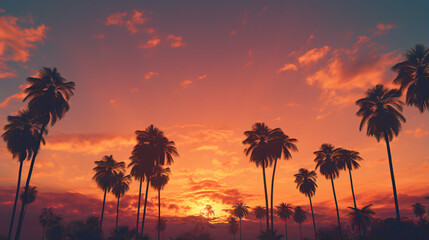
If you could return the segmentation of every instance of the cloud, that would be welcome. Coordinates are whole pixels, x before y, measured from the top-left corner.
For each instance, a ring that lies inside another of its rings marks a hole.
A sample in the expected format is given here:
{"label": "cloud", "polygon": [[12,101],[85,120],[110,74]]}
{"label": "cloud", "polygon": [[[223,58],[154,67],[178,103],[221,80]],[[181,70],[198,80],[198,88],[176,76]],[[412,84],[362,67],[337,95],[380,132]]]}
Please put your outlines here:
{"label": "cloud", "polygon": [[169,34],[167,37],[167,42],[168,40],[171,48],[176,48],[186,46],[186,43],[183,41],[183,37],[181,36],[176,36],[172,34]]}
{"label": "cloud", "polygon": [[316,62],[325,57],[328,52],[329,52],[331,48],[329,46],[325,46],[320,48],[315,48],[308,51],[298,58],[299,63],[302,65],[306,65],[311,63]]}
{"label": "cloud", "polygon": [[22,90],[21,91],[12,95],[8,97],[0,103],[0,108],[7,108],[11,102],[12,101],[19,100],[23,100],[25,98],[26,94],[25,95],[24,90],[30,85],[21,85],[18,87]]}
{"label": "cloud", "polygon": [[102,39],[106,36],[104,34],[100,33],[98,34],[93,34],[92,37],[98,39]]}
{"label": "cloud", "polygon": [[200,79],[204,79],[208,76],[205,74],[198,76],[198,79],[202,80]]}
{"label": "cloud", "polygon": [[138,48],[144,48],[142,49],[151,48],[157,47],[160,43],[162,41],[158,38],[154,38],[152,39],[151,39],[142,44],[139,45]]}
{"label": "cloud", "polygon": [[114,25],[121,26],[125,26],[131,34],[137,33],[140,29],[138,27],[146,23],[149,19],[149,18],[145,16],[146,12],[143,10],[133,10],[129,12],[120,12],[114,13],[108,16],[105,23],[108,26]]}
{"label": "cloud", "polygon": [[[10,62],[19,62],[26,63],[30,58],[30,50],[36,48],[35,43],[43,43],[43,41],[46,37],[46,34],[49,28],[43,24],[37,26],[26,28],[21,27],[18,23],[23,20],[16,17],[10,16],[0,16],[0,78],[10,78],[16,76],[15,72],[11,70],[7,63]],[[29,24],[34,25],[34,22]]]}
{"label": "cloud", "polygon": [[381,35],[385,34],[396,26],[392,25],[394,24],[385,24],[381,23],[376,26],[377,31],[373,34],[376,36],[377,35]]}
{"label": "cloud", "polygon": [[147,80],[149,80],[156,76],[160,75],[159,74],[158,72],[148,72],[148,73],[144,75],[144,78]]}
{"label": "cloud", "polygon": [[307,40],[307,43],[309,43],[314,39],[314,35],[312,33]]}
{"label": "cloud", "polygon": [[415,138],[420,138],[424,136],[429,135],[429,131],[421,128],[418,128],[414,129],[406,130],[405,133],[414,135]]}
{"label": "cloud", "polygon": [[189,87],[187,86],[193,83],[193,81],[191,80],[184,80],[180,85],[185,88]]}
{"label": "cloud", "polygon": [[294,64],[290,64],[290,63],[288,64],[284,64],[283,67],[282,67],[278,70],[275,72],[278,74],[282,72],[290,70],[293,71],[297,71],[298,69],[296,65]]}
{"label": "cloud", "polygon": [[212,151],[216,154],[221,155],[232,155],[236,153],[237,152],[229,152],[220,150],[220,147],[217,145],[203,145],[198,147],[192,150],[195,151]]}

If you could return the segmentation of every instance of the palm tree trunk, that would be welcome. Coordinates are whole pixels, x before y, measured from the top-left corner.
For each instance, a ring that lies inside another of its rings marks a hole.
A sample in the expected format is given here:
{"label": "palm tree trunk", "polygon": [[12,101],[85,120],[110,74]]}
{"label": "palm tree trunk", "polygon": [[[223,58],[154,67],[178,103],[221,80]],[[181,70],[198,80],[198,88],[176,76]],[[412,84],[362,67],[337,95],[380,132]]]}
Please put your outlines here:
{"label": "palm tree trunk", "polygon": [[275,170],[276,172],[277,159],[275,159],[275,163],[274,164],[272,177],[271,192],[271,230],[275,229],[274,228],[273,226],[274,222],[273,206],[273,202],[274,188]]}
{"label": "palm tree trunk", "polygon": [[287,240],[288,239],[287,226],[287,222],[286,221],[288,220],[284,219],[285,225],[285,239]]}
{"label": "palm tree trunk", "polygon": [[299,223],[300,231],[301,240],[303,240],[302,234],[302,230],[301,223]]}
{"label": "palm tree trunk", "polygon": [[115,228],[117,232],[118,230],[118,223],[119,211],[120,197],[118,197],[117,204],[117,210],[116,223],[116,227]]}
{"label": "palm tree trunk", "polygon": [[159,188],[158,191],[158,240],[160,240],[160,236],[161,222],[161,203],[160,196],[161,188]]}
{"label": "palm tree trunk", "polygon": [[240,221],[240,240],[242,240],[242,232],[241,225],[242,227],[241,222],[241,218],[239,219]]}
{"label": "palm tree trunk", "polygon": [[100,225],[100,229],[102,229],[103,220],[104,214],[105,202],[107,193],[107,189],[105,189],[104,194],[103,202],[102,207],[101,216]]}
{"label": "palm tree trunk", "polygon": [[395,179],[393,169],[393,165],[392,160],[390,147],[389,140],[386,134],[384,134],[386,143],[388,156],[389,160],[389,164],[391,177],[392,184],[394,197],[396,214],[397,219],[398,223],[401,221],[400,216],[398,200],[397,195]]}
{"label": "palm tree trunk", "polygon": [[11,238],[13,228],[14,220],[16,209],[17,204],[18,200],[19,194],[20,185],[22,172],[23,162],[25,160],[21,160],[20,163],[18,177],[17,187],[15,199],[13,208],[12,215],[9,227],[8,238],[6,239],[10,240]]}
{"label": "palm tree trunk", "polygon": [[339,230],[339,234],[340,240],[342,240],[342,231],[341,226],[339,213],[337,200],[335,190],[334,183],[332,177],[330,177],[333,190],[334,198],[336,207],[337,215],[338,224]]}
{"label": "palm tree trunk", "polygon": [[317,240],[317,234],[315,221],[313,209],[312,204],[311,197],[309,196],[310,205],[311,209],[313,223],[315,238],[315,240]]}
{"label": "palm tree trunk", "polygon": [[[351,185],[351,189],[353,198],[354,204],[355,209],[357,209],[357,207],[354,191],[353,182],[352,177],[351,170],[349,167],[348,171],[349,169],[349,176]],[[361,229],[360,225],[358,225],[359,239],[362,239]]]}
{"label": "palm tree trunk", "polygon": [[141,191],[143,178],[140,179],[139,190],[138,207],[137,215],[136,226],[135,240],[137,240],[138,236],[138,231],[139,219],[140,209],[141,195]]}
{"label": "palm tree trunk", "polygon": [[47,227],[47,223],[46,223],[43,230],[42,236],[42,240],[44,240],[45,236],[46,229]]}
{"label": "palm tree trunk", "polygon": [[262,168],[263,172],[264,189],[265,196],[266,208],[266,218],[267,228],[267,232],[270,228],[269,227],[269,210],[268,199],[267,188],[265,172],[265,167],[263,164]]}
{"label": "palm tree trunk", "polygon": [[[39,135],[37,147],[35,149],[31,162],[27,178],[26,183],[24,194],[24,198],[25,200],[28,193],[28,190],[33,170],[36,156],[37,156],[40,146],[41,141],[47,124],[43,124]],[[15,240],[19,240],[20,238],[24,215],[25,201],[23,201],[21,208],[21,210],[18,222],[17,231],[15,236]]]}
{"label": "palm tree trunk", "polygon": [[[145,220],[146,210],[148,195],[149,183],[149,179],[147,179],[147,184],[145,193],[145,197],[144,208],[142,222],[141,234],[143,237],[144,226]],[[136,230],[137,232],[137,227]]]}
{"label": "palm tree trunk", "polygon": [[259,218],[260,222],[260,230],[262,233],[262,223],[261,218]]}

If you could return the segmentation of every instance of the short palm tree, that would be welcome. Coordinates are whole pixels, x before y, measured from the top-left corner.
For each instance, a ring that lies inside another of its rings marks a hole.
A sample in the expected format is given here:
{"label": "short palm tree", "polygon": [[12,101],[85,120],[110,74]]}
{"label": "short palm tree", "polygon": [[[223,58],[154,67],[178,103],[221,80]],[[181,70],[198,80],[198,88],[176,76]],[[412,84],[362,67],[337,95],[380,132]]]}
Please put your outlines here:
{"label": "short palm tree", "polygon": [[253,210],[254,213],[256,218],[259,219],[260,223],[260,230],[262,233],[262,219],[264,219],[266,210],[265,209],[264,207],[260,206],[256,206]]}
{"label": "short palm tree", "polygon": [[355,196],[354,192],[352,176],[351,171],[353,169],[358,169],[360,166],[358,162],[359,161],[363,160],[360,156],[359,152],[344,149],[342,150],[341,151],[340,155],[338,158],[338,166],[339,168],[344,170],[348,170],[350,179],[352,194],[354,203],[354,207],[357,208]]}
{"label": "short palm tree", "polygon": [[[155,168],[153,174],[151,178],[150,183],[152,187],[153,188],[158,191],[158,222],[161,222],[161,199],[160,195],[161,191],[167,184],[169,180],[169,176],[171,172],[170,168],[163,168],[160,166],[155,166]],[[162,229],[158,228],[158,240],[160,240],[160,234],[161,230]]]}
{"label": "short palm tree", "polygon": [[425,206],[419,203],[416,203],[412,205],[412,208],[414,215],[422,220],[424,215],[425,215],[426,211]]}
{"label": "short palm tree", "polygon": [[130,187],[129,186],[131,182],[131,177],[130,175],[126,175],[122,172],[119,172],[115,174],[115,178],[114,183],[112,188],[112,192],[115,196],[117,199],[117,206],[116,223],[115,228],[116,232],[118,230],[118,226],[119,210],[120,198],[124,196],[124,194],[128,191]]}
{"label": "short palm tree", "polygon": [[393,66],[392,69],[393,71],[397,72],[397,77],[392,81],[396,84],[400,85],[400,91],[406,91],[406,103],[411,106],[416,106],[420,112],[423,112],[429,108],[429,49],[423,45],[417,44],[416,46],[407,50],[404,55],[406,60]]}
{"label": "short palm tree", "polygon": [[247,216],[249,212],[249,207],[243,203],[241,201],[240,203],[236,203],[232,210],[232,213],[234,216],[239,218],[240,232],[240,240],[242,239],[242,225],[241,223],[243,218]]}
{"label": "short palm tree", "polygon": [[340,239],[342,239],[342,231],[339,213],[337,200],[336,196],[334,183],[334,179],[339,176],[338,161],[338,156],[340,156],[342,149],[340,148],[335,148],[333,145],[324,143],[326,144],[322,144],[319,150],[314,152],[316,156],[314,161],[317,162],[316,169],[319,168],[321,175],[327,179],[331,180],[331,182],[336,208]]}
{"label": "short palm tree", "polygon": [[348,214],[351,220],[352,226],[352,228],[358,228],[360,237],[361,236],[365,236],[368,228],[372,223],[374,220],[373,216],[375,213],[371,208],[372,204],[366,206],[361,209],[351,207],[347,207],[352,210],[348,213]]}
{"label": "short palm tree", "polygon": [[[7,116],[8,123],[4,127],[5,132],[2,135],[2,137],[6,143],[8,149],[12,154],[13,158],[17,158],[19,162],[19,166],[17,186],[10,224],[9,227],[8,240],[10,240],[12,232],[19,193],[23,163],[26,159],[30,160],[33,154],[38,143],[38,138],[40,135],[40,124],[37,124],[34,118],[34,115],[27,110],[20,110],[17,115],[13,116]],[[44,145],[45,142],[43,137],[43,135],[41,141]],[[45,136],[48,132],[45,130]]]}
{"label": "short palm tree", "polygon": [[36,199],[38,194],[38,191],[36,186],[32,186],[30,185],[28,189],[27,194],[25,194],[25,187],[23,188],[21,193],[20,196],[22,204],[23,205],[25,205],[24,212],[24,218],[26,213],[28,205],[29,205],[34,202],[35,202]]}
{"label": "short palm tree", "polygon": [[300,232],[301,240],[303,239],[302,232],[302,226],[301,226],[304,221],[305,221],[307,216],[305,215],[308,213],[299,206],[298,206],[294,208],[293,219],[295,222],[299,224],[300,228]]}
{"label": "short palm tree", "polygon": [[107,192],[110,192],[114,185],[116,180],[116,176],[121,172],[125,171],[125,162],[118,162],[114,159],[112,155],[108,156],[106,155],[99,161],[95,161],[96,167],[92,168],[95,172],[93,179],[97,183],[98,187],[102,189],[104,193],[102,208],[100,222],[100,228],[102,228],[103,218],[104,214],[104,210]]}
{"label": "short palm tree", "polygon": [[290,219],[293,215],[293,209],[291,205],[290,204],[282,203],[280,205],[276,207],[277,211],[277,213],[278,217],[284,221],[285,225],[285,232],[286,240],[288,239],[287,223],[287,219]]}
{"label": "short palm tree", "polygon": [[46,230],[48,226],[54,225],[60,223],[62,220],[62,216],[60,215],[56,215],[54,212],[53,208],[52,207],[50,208],[43,208],[41,213],[39,217],[39,221],[41,224],[43,228],[42,240],[46,239],[45,238]]}
{"label": "short palm tree", "polygon": [[164,240],[164,234],[167,227],[167,220],[163,218],[161,218],[160,221],[158,220],[156,225],[155,228],[155,229],[160,231],[163,232],[163,240]]}
{"label": "short palm tree", "polygon": [[316,190],[317,186],[316,181],[317,175],[315,171],[310,171],[304,168],[300,168],[298,173],[294,175],[296,179],[295,178],[295,183],[297,183],[297,187],[301,193],[302,193],[309,198],[312,216],[314,232],[315,236],[315,240],[317,240],[317,233],[314,215],[311,198],[315,195]]}
{"label": "short palm tree", "polygon": [[[62,77],[55,67],[54,69],[44,67],[40,70],[38,77],[30,77],[26,79],[30,86],[24,90],[27,95],[24,99],[24,101],[28,101],[28,107],[30,112],[34,114],[35,118],[40,120],[41,128],[38,138],[38,143],[32,156],[32,157],[25,187],[25,194],[27,194],[30,183],[36,157],[44,134],[47,126],[50,123],[53,127],[57,120],[61,119],[70,108],[69,103],[70,98],[73,94],[75,87],[75,83],[68,81]],[[16,234],[15,236],[15,240],[19,240],[20,238],[25,206],[22,205]]]}
{"label": "short palm tree", "polygon": [[227,224],[228,231],[232,236],[233,234],[233,239],[235,240],[235,237],[237,233],[239,228],[239,224],[236,219],[237,218],[231,217],[228,220],[228,226]]}
{"label": "short palm tree", "polygon": [[382,85],[376,85],[375,87],[368,90],[367,91],[364,98],[357,100],[356,103],[360,108],[356,115],[362,118],[359,129],[361,130],[367,124],[367,136],[374,136],[378,142],[382,139],[385,139],[387,150],[394,198],[397,221],[400,222],[400,215],[393,166],[389,142],[393,140],[393,137],[398,135],[401,128],[401,123],[406,121],[401,113],[403,103],[400,99],[401,94],[399,90],[386,88]]}

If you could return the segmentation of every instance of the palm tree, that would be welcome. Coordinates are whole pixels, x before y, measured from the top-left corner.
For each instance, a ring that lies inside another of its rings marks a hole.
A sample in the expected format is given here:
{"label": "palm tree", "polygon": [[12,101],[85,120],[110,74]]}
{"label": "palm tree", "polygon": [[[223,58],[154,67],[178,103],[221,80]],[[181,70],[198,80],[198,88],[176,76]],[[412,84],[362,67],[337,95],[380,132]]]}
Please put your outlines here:
{"label": "palm tree", "polygon": [[238,223],[234,217],[230,217],[228,220],[228,232],[233,235],[233,239],[235,240],[235,237],[238,230]]}
{"label": "palm tree", "polygon": [[52,207],[48,208],[43,208],[41,213],[39,217],[39,221],[41,224],[43,228],[43,232],[42,239],[43,240],[45,239],[45,235],[47,227],[53,225],[60,223],[62,220],[62,216],[60,215],[56,215]]}
{"label": "palm tree", "polygon": [[334,179],[339,176],[338,161],[338,156],[340,156],[342,149],[340,148],[335,148],[333,145],[324,143],[326,144],[322,144],[319,150],[314,152],[316,156],[314,161],[317,162],[316,169],[320,167],[320,172],[323,177],[324,175],[326,179],[330,179],[331,181],[336,208],[340,239],[342,239],[342,232],[339,213],[334,184]]}
{"label": "palm tree", "polygon": [[[11,238],[18,199],[20,186],[23,163],[25,159],[30,160],[34,152],[37,145],[38,137],[40,134],[40,125],[36,123],[34,118],[32,114],[30,114],[28,110],[20,110],[16,116],[7,116],[8,123],[4,127],[5,132],[2,135],[2,137],[7,144],[7,148],[12,154],[14,158],[18,158],[19,164],[18,179],[15,197],[9,229],[8,236],[8,240],[12,239]],[[43,135],[41,141],[44,145],[45,141]],[[47,131],[45,130],[44,134],[46,135]]]}
{"label": "palm tree", "polygon": [[315,171],[310,171],[304,168],[300,168],[298,173],[294,175],[296,179],[295,178],[295,183],[297,183],[297,187],[301,193],[302,193],[309,198],[312,216],[314,230],[315,238],[317,240],[317,233],[314,215],[311,198],[315,195],[316,190],[317,186],[316,181],[317,175]]}
{"label": "palm tree", "polygon": [[401,115],[403,102],[400,99],[401,94],[399,90],[386,88],[382,85],[377,85],[373,88],[367,90],[365,97],[356,101],[356,103],[360,108],[356,115],[362,118],[359,129],[361,130],[367,124],[367,136],[374,136],[378,142],[382,139],[385,139],[387,150],[392,184],[395,203],[397,221],[400,222],[400,218],[399,207],[396,189],[395,179],[393,170],[393,166],[389,142],[392,141],[393,137],[398,135],[401,128],[401,122],[406,122],[405,118]]}
{"label": "palm tree", "polygon": [[294,221],[299,224],[300,228],[300,232],[301,240],[303,239],[302,234],[302,228],[301,226],[304,221],[305,221],[307,216],[305,215],[308,213],[299,206],[297,206],[294,210],[293,217]]}
{"label": "palm tree", "polygon": [[[36,157],[44,134],[47,126],[50,123],[53,127],[57,120],[61,119],[70,108],[69,103],[70,97],[73,96],[73,92],[75,88],[75,82],[69,82],[60,75],[56,68],[53,69],[44,67],[39,72],[39,78],[30,77],[26,79],[30,86],[24,90],[27,95],[23,101],[28,101],[28,106],[31,113],[35,115],[36,119],[40,119],[41,129],[38,138],[38,143],[32,156],[29,170],[26,182],[24,195],[26,195],[28,191]],[[15,240],[19,240],[23,221],[25,206],[22,204]]]}
{"label": "palm tree", "polygon": [[[152,188],[153,188],[158,191],[158,222],[161,222],[161,199],[160,195],[161,191],[167,184],[169,180],[169,176],[171,172],[170,168],[163,168],[160,166],[155,166],[154,172],[152,176],[150,181]],[[160,234],[161,230],[162,229],[158,228],[158,240],[160,240]]]}
{"label": "palm tree", "polygon": [[102,229],[103,218],[104,214],[104,209],[105,205],[106,195],[114,186],[116,180],[116,176],[121,172],[125,171],[125,162],[118,162],[114,160],[112,155],[108,156],[106,155],[99,161],[95,161],[96,167],[92,168],[95,172],[93,179],[97,183],[98,187],[102,189],[104,193],[102,208],[100,222],[100,228]]}
{"label": "palm tree", "polygon": [[290,219],[293,215],[293,209],[291,205],[290,204],[282,203],[280,205],[276,207],[277,209],[277,213],[278,217],[280,217],[283,221],[284,219],[285,226],[286,240],[288,239],[287,226],[287,219]]}
{"label": "palm tree", "polygon": [[245,205],[245,204],[241,202],[242,203],[236,203],[232,210],[232,213],[234,216],[239,218],[240,226],[240,240],[242,239],[242,227],[241,222],[242,218],[243,218],[248,215],[249,211],[249,207]]}
{"label": "palm tree", "polygon": [[414,215],[422,220],[424,215],[425,215],[426,211],[425,206],[419,203],[416,203],[412,205],[412,208]]}
{"label": "palm tree", "polygon": [[206,205],[206,207],[205,207],[203,212],[204,212],[207,218],[207,233],[209,229],[209,225],[210,217],[214,215],[215,215],[215,213],[212,206],[210,205]]}
{"label": "palm tree", "polygon": [[348,214],[351,220],[352,225],[352,229],[353,228],[357,227],[359,231],[359,235],[361,236],[365,236],[368,228],[368,226],[370,226],[374,220],[373,216],[375,213],[371,208],[372,204],[366,206],[361,209],[351,207],[347,207],[352,210],[348,213]]}
{"label": "palm tree", "polygon": [[429,49],[422,45],[418,44],[413,48],[411,48],[406,51],[404,55],[406,60],[393,66],[392,69],[393,71],[397,72],[397,77],[392,81],[396,84],[400,85],[400,92],[407,90],[406,97],[406,103],[411,106],[416,106],[420,112],[423,112],[429,108]]}
{"label": "palm tree", "polygon": [[339,169],[348,170],[350,179],[352,194],[354,203],[354,207],[357,208],[352,179],[351,170],[354,169],[358,169],[360,166],[358,162],[359,161],[364,160],[359,156],[359,152],[345,149],[341,150],[340,156],[338,158],[338,165]]}
{"label": "palm tree", "polygon": [[22,193],[21,191],[20,198],[23,206],[24,205],[25,205],[23,218],[24,216],[25,218],[26,211],[28,206],[36,200],[38,193],[37,187],[36,186],[32,186],[30,185],[28,189],[27,194],[25,194],[25,188],[23,188]]}
{"label": "palm tree", "polygon": [[260,223],[260,230],[262,233],[262,220],[265,216],[265,211],[266,211],[264,207],[260,206],[256,206],[253,211],[255,215],[256,218],[259,219]]}
{"label": "palm tree", "polygon": [[118,226],[119,210],[120,199],[129,189],[129,184],[131,183],[131,179],[130,175],[126,175],[122,172],[116,173],[115,180],[112,188],[112,192],[118,200],[117,201],[117,207],[116,224],[115,228],[116,232],[118,230]]}
{"label": "palm tree", "polygon": [[163,218],[161,218],[159,222],[158,220],[157,223],[155,227],[158,230],[163,232],[163,240],[164,240],[165,235],[164,237],[166,226],[167,228],[167,220]]}

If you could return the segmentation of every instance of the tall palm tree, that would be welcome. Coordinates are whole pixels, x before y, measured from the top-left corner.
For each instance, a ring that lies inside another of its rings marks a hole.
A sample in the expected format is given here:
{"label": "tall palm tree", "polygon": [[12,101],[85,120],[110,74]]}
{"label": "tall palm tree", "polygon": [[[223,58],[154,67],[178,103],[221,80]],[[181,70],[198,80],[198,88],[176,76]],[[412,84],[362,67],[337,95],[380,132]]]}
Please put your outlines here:
{"label": "tall palm tree", "polygon": [[157,223],[155,227],[156,229],[163,232],[163,240],[164,240],[164,236],[165,230],[167,227],[167,220],[163,218],[161,218],[161,219],[157,221]]}
{"label": "tall palm tree", "polygon": [[260,230],[262,233],[262,219],[264,219],[265,215],[265,211],[266,211],[264,207],[260,206],[256,206],[253,210],[254,213],[256,218],[259,219],[260,223]]}
{"label": "tall palm tree", "polygon": [[400,222],[400,215],[393,166],[389,142],[393,140],[393,137],[398,135],[401,128],[401,122],[405,122],[406,120],[401,113],[403,103],[400,99],[401,94],[399,90],[386,88],[382,85],[376,85],[374,88],[368,89],[365,97],[356,101],[356,103],[360,108],[356,115],[362,118],[359,129],[361,130],[367,124],[367,136],[374,136],[378,142],[382,139],[385,139],[387,150],[394,198],[397,221]]}
{"label": "tall palm tree", "polygon": [[419,203],[416,203],[412,205],[412,208],[414,215],[422,220],[424,215],[425,215],[426,211],[425,206]]}
{"label": "tall palm tree", "polygon": [[294,221],[299,224],[300,228],[300,232],[301,240],[303,239],[302,234],[302,223],[306,220],[307,216],[305,215],[308,213],[299,206],[296,206],[294,210],[293,217]]}
{"label": "tall palm tree", "polygon": [[252,130],[244,132],[246,138],[243,142],[244,145],[248,145],[244,151],[247,157],[250,153],[250,161],[254,163],[257,167],[261,166],[262,168],[264,187],[265,198],[266,208],[266,220],[267,230],[271,229],[270,228],[269,219],[269,211],[268,198],[265,168],[272,164],[273,161],[276,156],[273,150],[273,140],[275,137],[275,133],[278,132],[278,129],[271,130],[265,123],[256,123],[252,125]]}
{"label": "tall palm tree", "polygon": [[331,181],[336,208],[340,239],[342,239],[342,230],[341,226],[339,213],[337,200],[336,196],[334,183],[334,179],[339,176],[338,161],[338,157],[340,156],[342,149],[340,148],[335,148],[333,145],[324,143],[326,144],[322,144],[319,150],[314,152],[316,156],[314,161],[317,162],[316,169],[320,167],[320,172],[323,177],[324,175],[326,179],[330,179]]}
{"label": "tall palm tree", "polygon": [[[26,182],[24,194],[27,194],[30,183],[36,157],[44,134],[47,126],[50,123],[53,127],[57,120],[61,119],[70,108],[69,103],[70,97],[73,96],[73,92],[75,88],[75,83],[68,81],[62,77],[55,67],[54,69],[44,67],[39,72],[39,78],[31,77],[27,78],[27,82],[31,85],[25,89],[26,96],[23,101],[28,101],[28,107],[31,113],[35,115],[36,119],[40,119],[41,129],[38,138],[38,143],[32,156],[29,170]],[[19,240],[22,226],[25,206],[22,205],[16,234],[15,236],[15,240]]]}
{"label": "tall palm tree", "polygon": [[422,45],[418,44],[413,48],[411,48],[406,51],[404,55],[406,60],[393,66],[392,69],[393,71],[397,72],[397,77],[392,81],[396,84],[400,85],[400,91],[407,90],[406,95],[406,103],[411,106],[416,106],[420,112],[423,112],[429,108],[429,49]]}
{"label": "tall palm tree", "polygon": [[106,155],[99,161],[95,161],[96,167],[92,168],[95,172],[93,179],[97,183],[98,187],[102,189],[104,193],[102,208],[100,222],[100,227],[102,230],[102,227],[104,212],[105,203],[107,192],[110,192],[114,185],[116,180],[116,176],[121,172],[125,171],[125,162],[118,162],[114,159],[112,155],[108,156]]}
{"label": "tall palm tree", "polygon": [[[160,195],[161,191],[167,184],[169,180],[169,176],[171,172],[170,168],[163,168],[160,166],[155,166],[154,172],[151,178],[150,183],[152,187],[153,188],[158,191],[158,222],[161,222],[161,199]],[[158,240],[160,240],[160,234],[161,230],[162,229],[158,228]]]}
{"label": "tall palm tree", "polygon": [[[17,115],[13,116],[7,116],[8,123],[4,127],[5,132],[2,135],[3,140],[6,142],[8,150],[12,153],[13,158],[18,158],[19,164],[18,178],[16,191],[14,203],[9,227],[8,238],[6,239],[10,240],[11,238],[18,199],[21,180],[22,171],[23,163],[26,159],[30,160],[36,148],[38,142],[38,138],[40,134],[40,124],[35,123],[34,115],[27,110],[20,110]],[[43,135],[41,141],[44,145],[45,141]],[[45,130],[44,134],[46,135],[47,131]]]}
{"label": "tall palm tree", "polygon": [[293,215],[293,209],[291,205],[290,204],[282,203],[280,205],[276,207],[277,209],[277,213],[278,217],[279,217],[284,221],[285,225],[285,232],[286,240],[288,239],[287,224],[287,219],[290,219]]}
{"label": "tall palm tree", "polygon": [[28,189],[27,194],[25,194],[25,186],[22,190],[20,197],[23,206],[24,205],[25,205],[23,218],[24,217],[25,217],[28,205],[29,205],[35,201],[37,197],[38,193],[37,187],[36,186],[32,186],[30,185]]}
{"label": "tall palm tree", "polygon": [[209,225],[210,217],[215,215],[215,213],[212,206],[210,205],[206,205],[205,209],[204,207],[204,212],[206,216],[207,220],[207,233],[209,229]]}
{"label": "tall palm tree", "polygon": [[54,225],[60,223],[62,220],[62,216],[60,215],[56,215],[52,207],[48,208],[43,208],[41,213],[39,217],[39,221],[41,224],[43,228],[42,240],[46,239],[45,238],[46,230],[48,226]]}
{"label": "tall palm tree", "polygon": [[294,175],[296,179],[295,178],[295,183],[297,183],[297,187],[301,193],[302,193],[309,198],[312,216],[315,239],[317,240],[317,233],[314,215],[311,198],[315,195],[316,190],[317,186],[316,181],[317,175],[315,171],[310,171],[304,168],[300,168],[298,173]]}
{"label": "tall palm tree", "polygon": [[353,228],[357,227],[359,231],[359,235],[361,236],[365,236],[368,228],[372,223],[374,220],[373,216],[375,213],[371,208],[372,204],[366,206],[361,209],[351,207],[347,207],[351,210],[348,214],[351,220],[352,225],[352,229]]}
{"label": "tall palm tree", "polygon": [[115,174],[115,178],[114,183],[112,188],[112,192],[115,196],[117,199],[117,211],[116,220],[115,231],[119,230],[118,229],[118,225],[119,211],[120,198],[130,189],[129,185],[131,182],[131,177],[130,175],[126,175],[122,172],[120,172]]}
{"label": "tall palm tree", "polygon": [[249,211],[249,207],[243,203],[242,202],[240,203],[236,203],[232,210],[232,213],[234,216],[239,218],[240,226],[240,240],[242,239],[242,226],[241,222],[242,218],[243,218],[248,215]]}
{"label": "tall palm tree", "polygon": [[235,240],[235,237],[239,227],[239,223],[235,220],[237,219],[233,217],[230,217],[228,220],[228,226],[227,224],[228,231],[232,236],[233,234],[233,239]]}
{"label": "tall palm tree", "polygon": [[355,196],[354,192],[352,176],[351,171],[353,169],[358,169],[360,166],[358,162],[359,161],[363,160],[361,156],[360,158],[359,152],[345,149],[341,150],[340,156],[338,158],[338,166],[339,168],[344,170],[348,170],[350,179],[352,194],[354,203],[354,207],[357,208]]}

